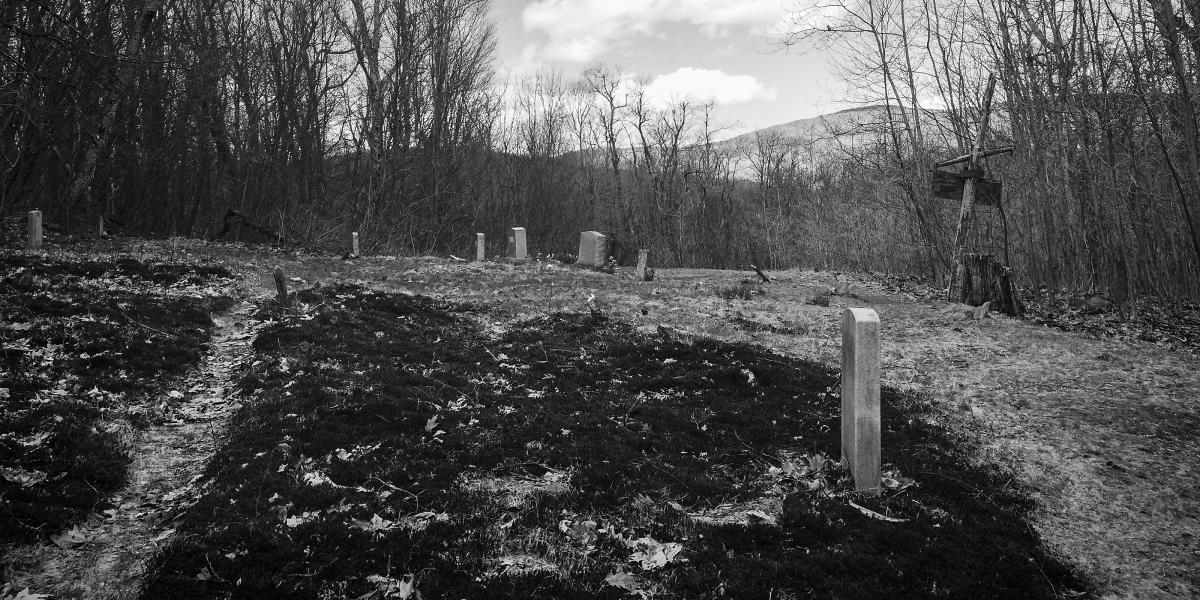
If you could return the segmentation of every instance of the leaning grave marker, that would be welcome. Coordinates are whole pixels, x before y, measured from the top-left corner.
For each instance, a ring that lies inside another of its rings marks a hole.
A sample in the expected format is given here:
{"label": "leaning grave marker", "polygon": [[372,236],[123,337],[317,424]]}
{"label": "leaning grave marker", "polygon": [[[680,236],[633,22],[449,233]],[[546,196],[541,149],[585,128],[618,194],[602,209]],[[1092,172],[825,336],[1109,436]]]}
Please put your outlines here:
{"label": "leaning grave marker", "polygon": [[577,264],[598,267],[605,264],[607,248],[607,237],[600,233],[595,231],[585,231],[580,234],[579,250],[577,256]]}
{"label": "leaning grave marker", "polygon": [[842,333],[842,419],[841,430],[842,460],[849,469],[854,481],[855,490],[880,494],[880,347],[879,320],[876,312],[868,308],[846,308],[843,314]]}

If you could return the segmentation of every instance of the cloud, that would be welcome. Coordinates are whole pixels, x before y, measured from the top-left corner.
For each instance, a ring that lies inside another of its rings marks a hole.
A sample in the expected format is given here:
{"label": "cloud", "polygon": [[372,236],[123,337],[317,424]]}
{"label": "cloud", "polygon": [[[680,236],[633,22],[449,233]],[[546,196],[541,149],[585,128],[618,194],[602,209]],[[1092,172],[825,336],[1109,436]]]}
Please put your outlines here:
{"label": "cloud", "polygon": [[542,32],[549,40],[539,49],[548,58],[580,62],[591,61],[607,51],[614,45],[635,35],[652,35],[660,25],[668,23],[691,24],[710,37],[718,36],[732,28],[754,28],[777,24],[785,14],[782,0],[536,0],[523,9],[522,18],[526,30]]}
{"label": "cloud", "polygon": [[648,99],[657,104],[664,104],[673,100],[688,97],[704,101],[711,99],[722,105],[728,105],[749,102],[755,100],[775,100],[778,96],[777,90],[764,85],[753,76],[745,75],[732,75],[716,70],[683,67],[671,73],[655,77],[645,88]]}

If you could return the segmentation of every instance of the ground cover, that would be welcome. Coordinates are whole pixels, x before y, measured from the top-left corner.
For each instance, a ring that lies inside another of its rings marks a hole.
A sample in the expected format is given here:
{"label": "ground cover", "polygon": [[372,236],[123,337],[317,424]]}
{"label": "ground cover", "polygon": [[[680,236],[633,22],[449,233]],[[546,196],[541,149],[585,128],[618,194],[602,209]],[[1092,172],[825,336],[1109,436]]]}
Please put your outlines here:
{"label": "ground cover", "polygon": [[969,441],[949,431],[926,397],[884,389],[885,493],[877,499],[854,496],[836,462],[839,411],[836,375],[826,367],[755,346],[693,337],[674,329],[646,329],[589,301],[590,311],[512,316],[501,310],[343,285],[326,285],[299,293],[294,311],[262,304],[267,326],[255,341],[257,356],[241,385],[246,398],[225,444],[206,472],[205,492],[186,517],[175,540],[155,564],[143,597],[346,598],[397,597],[626,597],[914,597],[1045,598],[1089,594],[1088,587],[1043,549],[1023,518],[1031,507],[1023,488],[998,471],[972,463]]}
{"label": "ground cover", "polygon": [[172,377],[179,375],[200,358],[212,324],[209,313],[227,307],[231,300],[213,287],[230,279],[230,271],[218,265],[146,263],[130,259],[107,261],[0,254],[0,413],[0,544],[27,542],[47,537],[68,546],[76,542],[69,525],[91,512],[106,510],[101,500],[124,483],[131,432],[170,417],[175,397],[167,394]]}

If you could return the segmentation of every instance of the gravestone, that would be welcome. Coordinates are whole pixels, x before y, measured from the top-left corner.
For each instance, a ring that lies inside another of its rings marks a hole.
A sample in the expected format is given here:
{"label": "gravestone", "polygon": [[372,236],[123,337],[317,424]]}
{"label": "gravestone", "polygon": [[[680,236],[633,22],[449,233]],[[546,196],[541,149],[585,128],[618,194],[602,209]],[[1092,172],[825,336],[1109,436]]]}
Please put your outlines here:
{"label": "gravestone", "polygon": [[273,276],[277,290],[277,299],[280,305],[288,308],[290,304],[285,276],[281,265],[275,265],[273,269]]}
{"label": "gravestone", "polygon": [[485,233],[476,233],[476,261],[481,262],[485,260]]}
{"label": "gravestone", "polygon": [[40,210],[28,211],[27,218],[27,229],[28,237],[26,246],[26,250],[30,252],[41,252],[42,248],[43,235],[42,226],[42,214]]}
{"label": "gravestone", "polygon": [[358,232],[352,232],[351,241],[352,245],[351,254],[352,257],[359,257],[360,255],[359,236]]}
{"label": "gravestone", "polygon": [[647,281],[646,273],[648,262],[648,257],[649,249],[639,249],[638,253],[637,264],[635,270],[635,279],[638,281]]}
{"label": "gravestone", "polygon": [[842,335],[842,424],[841,430],[842,461],[849,469],[854,481],[855,490],[878,494],[880,490],[880,338],[878,315],[874,310],[865,308],[848,308],[843,312]]}
{"label": "gravestone", "polygon": [[507,257],[517,259],[528,259],[526,237],[526,230],[522,227],[514,227],[509,229],[507,236]]}
{"label": "gravestone", "polygon": [[595,231],[584,231],[580,235],[579,249],[577,255],[577,264],[595,267],[604,266],[607,256],[607,238],[602,234]]}

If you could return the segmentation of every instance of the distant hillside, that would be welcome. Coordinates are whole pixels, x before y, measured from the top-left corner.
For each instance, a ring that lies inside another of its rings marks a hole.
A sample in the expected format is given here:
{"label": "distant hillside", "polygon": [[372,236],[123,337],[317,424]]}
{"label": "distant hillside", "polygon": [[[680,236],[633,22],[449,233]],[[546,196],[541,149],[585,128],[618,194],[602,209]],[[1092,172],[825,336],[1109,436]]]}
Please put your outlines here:
{"label": "distant hillside", "polygon": [[[734,170],[738,177],[751,178],[754,172],[751,156],[758,153],[757,147],[761,135],[764,143],[778,145],[799,143],[804,156],[801,160],[819,161],[842,150],[877,143],[886,130],[888,116],[884,105],[873,105],[842,110],[825,115],[769,126],[714,143],[713,148],[734,158],[737,165]],[[944,111],[923,111],[924,130],[927,141],[934,141],[929,136],[948,131],[948,127],[931,126],[931,121],[946,117]],[[633,149],[622,148],[623,161],[633,161]],[[594,160],[603,161],[603,152],[598,150],[588,151]],[[940,144],[949,147],[956,146],[953,140],[941,139]],[[893,118],[899,118],[898,108],[893,107]]]}

